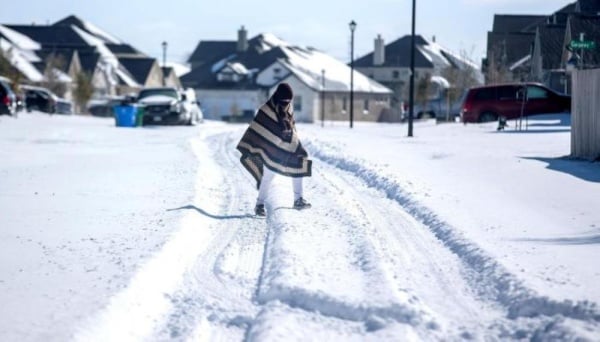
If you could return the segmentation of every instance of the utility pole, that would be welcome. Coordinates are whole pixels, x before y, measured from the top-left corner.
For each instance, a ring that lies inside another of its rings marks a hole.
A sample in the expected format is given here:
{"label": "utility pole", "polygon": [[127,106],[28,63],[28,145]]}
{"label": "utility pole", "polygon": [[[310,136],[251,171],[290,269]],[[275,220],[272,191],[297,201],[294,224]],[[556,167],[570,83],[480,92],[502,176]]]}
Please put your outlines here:
{"label": "utility pole", "polygon": [[166,64],[166,55],[167,45],[168,45],[166,41],[164,41],[162,42],[163,54],[163,65],[161,71],[162,69],[162,80],[163,86],[166,86],[165,72]]}
{"label": "utility pole", "polygon": [[353,19],[349,24],[350,29],[351,33],[351,67],[350,90],[350,128],[353,128],[353,112],[354,104],[353,99],[354,91],[353,87],[354,65],[354,32],[356,28],[357,24]]}
{"label": "utility pole", "polygon": [[321,121],[322,127],[324,127],[325,109],[325,69],[323,69],[321,70],[322,76],[322,80],[321,99]]}

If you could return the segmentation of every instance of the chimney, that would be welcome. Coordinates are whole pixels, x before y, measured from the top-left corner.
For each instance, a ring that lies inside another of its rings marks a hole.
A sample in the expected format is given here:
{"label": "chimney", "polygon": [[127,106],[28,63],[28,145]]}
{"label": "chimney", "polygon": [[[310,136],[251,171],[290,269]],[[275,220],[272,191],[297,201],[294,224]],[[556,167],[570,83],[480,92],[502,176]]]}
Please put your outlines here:
{"label": "chimney", "polygon": [[384,41],[380,34],[379,33],[377,37],[374,41],[374,45],[373,62],[374,66],[379,66],[384,64],[385,60],[385,48]]}
{"label": "chimney", "polygon": [[247,32],[243,25],[238,31],[237,51],[240,52],[245,52],[248,48]]}

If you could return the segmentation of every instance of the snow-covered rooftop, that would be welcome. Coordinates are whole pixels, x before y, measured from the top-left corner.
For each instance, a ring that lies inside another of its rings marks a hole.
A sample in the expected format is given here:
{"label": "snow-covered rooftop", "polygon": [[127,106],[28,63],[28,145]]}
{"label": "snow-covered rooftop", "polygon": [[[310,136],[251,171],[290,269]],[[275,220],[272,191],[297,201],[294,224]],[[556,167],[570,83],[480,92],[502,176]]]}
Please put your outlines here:
{"label": "snow-covered rooftop", "polygon": [[25,35],[21,33],[2,25],[0,25],[0,34],[10,41],[15,46],[21,49],[28,50],[37,50],[41,48],[40,44],[34,41]]}
{"label": "snow-covered rooftop", "polygon": [[4,38],[0,38],[0,49],[3,53],[9,60],[10,64],[14,66],[17,69],[30,80],[36,82],[41,82],[44,78],[43,74],[31,63],[35,61],[29,60],[33,57],[30,52],[29,54],[20,49]]}
{"label": "snow-covered rooftop", "polygon": [[[350,88],[351,68],[344,63],[324,53],[313,49],[309,50],[287,47],[283,47],[288,59],[280,60],[292,73],[313,89],[328,91],[348,91]],[[388,88],[369,78],[361,73],[354,70],[353,75],[353,89],[358,92],[392,93]],[[324,89],[322,83],[322,71],[325,70],[325,84]]]}

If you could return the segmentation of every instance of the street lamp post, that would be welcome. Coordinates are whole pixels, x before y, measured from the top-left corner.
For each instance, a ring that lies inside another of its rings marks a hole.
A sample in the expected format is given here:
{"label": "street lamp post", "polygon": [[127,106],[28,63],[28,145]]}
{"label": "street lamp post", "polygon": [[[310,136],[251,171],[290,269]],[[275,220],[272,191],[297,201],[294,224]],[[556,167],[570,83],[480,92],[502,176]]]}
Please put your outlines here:
{"label": "street lamp post", "polygon": [[349,24],[350,29],[351,33],[351,60],[350,64],[351,68],[350,87],[350,128],[353,128],[353,111],[354,105],[353,98],[354,92],[353,88],[354,64],[354,32],[356,28],[357,24],[353,19]]}
{"label": "street lamp post", "polygon": [[412,0],[412,22],[411,45],[410,70],[409,97],[409,105],[408,128],[408,137],[413,137],[413,128],[414,106],[414,92],[415,60],[415,26],[416,0]]}
{"label": "street lamp post", "polygon": [[166,41],[164,41],[162,42],[163,54],[163,62],[162,69],[163,73],[162,80],[163,86],[166,86],[166,81],[164,72],[166,67],[166,55],[167,45],[168,45]]}

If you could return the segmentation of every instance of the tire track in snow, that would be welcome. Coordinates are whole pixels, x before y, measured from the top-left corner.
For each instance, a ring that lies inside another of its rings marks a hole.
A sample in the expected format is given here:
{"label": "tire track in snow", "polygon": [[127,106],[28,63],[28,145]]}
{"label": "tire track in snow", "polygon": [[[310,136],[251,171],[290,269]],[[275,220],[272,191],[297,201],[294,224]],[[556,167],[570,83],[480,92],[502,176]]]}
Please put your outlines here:
{"label": "tire track in snow", "polygon": [[[310,191],[313,195],[313,208],[302,211],[294,210],[280,200],[288,197],[291,205],[291,194],[283,194],[292,187],[288,184],[282,184],[274,189],[277,193],[267,206],[269,233],[260,285],[256,297],[258,302],[269,310],[269,303],[280,302],[294,308],[325,316],[362,324],[362,334],[369,334],[391,325],[404,325],[407,335],[414,335],[416,331],[425,336],[435,335],[439,326],[428,310],[415,296],[403,289],[395,287],[380,263],[378,255],[366,234],[364,221],[354,219],[353,209],[334,205],[339,195],[328,182],[312,181],[317,183]],[[280,176],[281,183],[290,181]],[[320,178],[324,175],[320,173],[314,176]],[[269,316],[263,311],[260,316]]]}
{"label": "tire track in snow", "polygon": [[218,215],[210,215],[214,218],[211,227],[215,236],[206,252],[200,256],[186,274],[183,287],[171,297],[175,307],[165,328],[157,335],[165,338],[181,340],[197,340],[207,338],[211,340],[242,340],[259,310],[251,300],[261,269],[266,229],[264,220],[256,218],[249,214],[253,208],[246,193],[254,191],[244,177],[244,170],[237,165],[232,148],[233,138],[231,133],[220,133],[210,137],[204,142],[215,150],[211,159],[217,164],[210,168],[221,171],[221,181],[210,186],[218,186],[214,193],[207,194],[196,203],[219,202]]}
{"label": "tire track in snow", "polygon": [[578,320],[600,322],[600,313],[595,303],[588,302],[556,301],[544,296],[539,296],[532,290],[526,287],[516,276],[512,274],[475,244],[467,239],[456,229],[442,220],[431,210],[423,206],[416,200],[396,181],[367,166],[363,161],[345,159],[326,147],[327,144],[318,144],[306,140],[305,144],[313,156],[328,164],[348,172],[354,175],[370,187],[379,191],[402,206],[407,212],[424,225],[450,250],[462,260],[478,277],[471,282],[480,290],[482,295],[494,300],[505,307],[509,318],[514,319],[521,317],[535,317],[541,315],[550,317],[558,315]]}
{"label": "tire track in snow", "polygon": [[[338,205],[344,205],[351,221],[362,226],[391,282],[400,290],[410,293],[427,307],[439,325],[440,335],[460,339],[477,339],[498,336],[500,330],[509,331],[514,330],[506,321],[502,310],[493,303],[488,303],[471,290],[468,283],[469,270],[465,270],[459,258],[445,248],[435,236],[394,202],[383,196],[377,191],[368,188],[351,174],[328,165],[321,165],[322,171],[317,175],[337,191],[336,201]],[[426,335],[421,338],[431,338],[434,336]]]}
{"label": "tire track in snow", "polygon": [[[138,272],[134,275],[127,288],[111,298],[107,307],[91,318],[75,332],[74,339],[79,341],[111,341],[134,340],[148,340],[156,334],[156,327],[162,323],[173,308],[173,303],[168,296],[181,286],[185,274],[189,266],[194,264],[200,254],[208,247],[213,237],[210,231],[198,228],[211,224],[206,217],[195,216],[190,212],[183,216],[180,230],[172,236],[159,252],[140,268]],[[208,153],[208,149],[203,145],[192,142],[192,148],[195,154],[199,157]],[[214,182],[218,180],[218,174],[208,172],[202,175],[204,182]]]}

